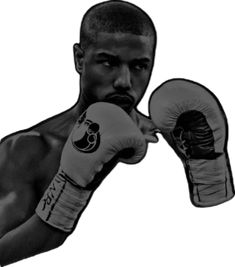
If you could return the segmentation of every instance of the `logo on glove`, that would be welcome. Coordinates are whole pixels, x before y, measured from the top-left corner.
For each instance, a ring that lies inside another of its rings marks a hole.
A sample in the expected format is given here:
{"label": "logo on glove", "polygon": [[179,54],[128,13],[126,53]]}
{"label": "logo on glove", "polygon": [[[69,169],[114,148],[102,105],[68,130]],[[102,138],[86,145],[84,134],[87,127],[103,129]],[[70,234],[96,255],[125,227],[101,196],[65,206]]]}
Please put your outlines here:
{"label": "logo on glove", "polygon": [[88,119],[86,119],[86,112],[84,112],[81,116],[77,122],[78,126],[77,130],[73,132],[72,139],[72,143],[73,145],[78,151],[86,153],[91,153],[97,150],[100,144],[100,137],[99,128],[100,128],[98,124]]}

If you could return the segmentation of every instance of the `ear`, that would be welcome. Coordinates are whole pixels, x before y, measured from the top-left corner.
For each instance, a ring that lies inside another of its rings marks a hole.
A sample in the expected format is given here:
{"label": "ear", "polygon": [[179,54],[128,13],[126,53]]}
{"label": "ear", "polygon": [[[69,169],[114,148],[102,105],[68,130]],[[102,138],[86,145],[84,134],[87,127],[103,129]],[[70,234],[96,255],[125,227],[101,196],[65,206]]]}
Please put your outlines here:
{"label": "ear", "polygon": [[84,53],[83,49],[82,49],[80,44],[75,43],[73,46],[74,59],[75,67],[76,71],[80,74],[82,73],[83,65]]}

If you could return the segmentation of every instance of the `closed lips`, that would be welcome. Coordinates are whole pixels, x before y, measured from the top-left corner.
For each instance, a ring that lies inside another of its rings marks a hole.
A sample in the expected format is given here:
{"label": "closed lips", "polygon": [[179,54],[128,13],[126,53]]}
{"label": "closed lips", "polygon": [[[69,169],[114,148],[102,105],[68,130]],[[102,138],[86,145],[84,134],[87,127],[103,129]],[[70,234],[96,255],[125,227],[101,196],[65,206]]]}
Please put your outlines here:
{"label": "closed lips", "polygon": [[115,95],[108,97],[106,100],[109,102],[116,104],[126,104],[130,105],[133,104],[134,101],[132,97],[131,96],[123,95]]}

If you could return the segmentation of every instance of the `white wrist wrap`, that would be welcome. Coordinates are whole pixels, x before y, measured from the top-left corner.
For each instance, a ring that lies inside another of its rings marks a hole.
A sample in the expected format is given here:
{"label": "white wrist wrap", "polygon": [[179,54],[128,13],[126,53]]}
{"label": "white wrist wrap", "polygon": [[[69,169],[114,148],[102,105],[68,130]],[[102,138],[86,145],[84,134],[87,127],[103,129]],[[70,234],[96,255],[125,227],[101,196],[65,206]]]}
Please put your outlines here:
{"label": "white wrist wrap", "polygon": [[92,192],[81,188],[72,183],[68,176],[60,169],[45,192],[38,205],[36,209],[36,212],[39,217],[48,224],[65,232],[70,232],[73,230],[74,224],[77,219],[79,215],[85,208],[90,196]]}

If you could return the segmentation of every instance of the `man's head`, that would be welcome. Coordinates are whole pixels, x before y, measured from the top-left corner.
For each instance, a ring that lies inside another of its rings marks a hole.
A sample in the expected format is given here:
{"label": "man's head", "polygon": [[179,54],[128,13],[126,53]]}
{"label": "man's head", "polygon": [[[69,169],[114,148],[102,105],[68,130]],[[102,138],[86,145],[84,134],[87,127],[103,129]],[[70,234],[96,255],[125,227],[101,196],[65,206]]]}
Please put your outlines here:
{"label": "man's head", "polygon": [[91,104],[98,101],[112,102],[119,105],[129,112],[134,107],[138,104],[144,94],[149,82],[154,61],[156,42],[156,33],[154,25],[152,21],[146,13],[138,7],[123,1],[106,1],[98,4],[90,8],[84,16],[81,24],[80,35],[80,44],[74,44],[74,53],[76,69],[80,75],[80,102],[86,108]]}

